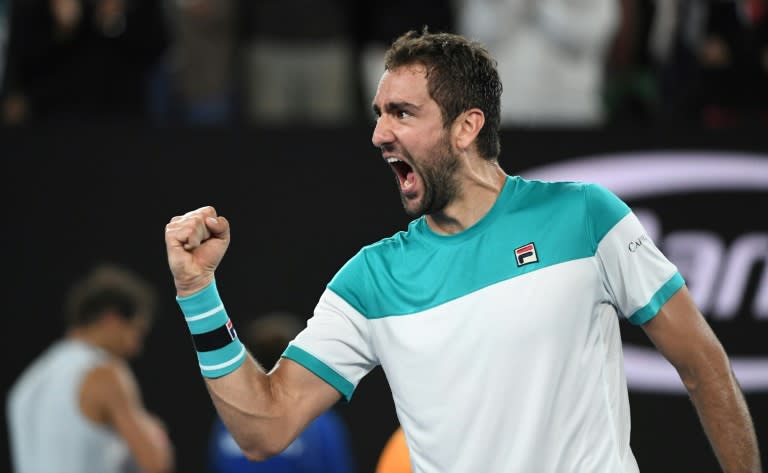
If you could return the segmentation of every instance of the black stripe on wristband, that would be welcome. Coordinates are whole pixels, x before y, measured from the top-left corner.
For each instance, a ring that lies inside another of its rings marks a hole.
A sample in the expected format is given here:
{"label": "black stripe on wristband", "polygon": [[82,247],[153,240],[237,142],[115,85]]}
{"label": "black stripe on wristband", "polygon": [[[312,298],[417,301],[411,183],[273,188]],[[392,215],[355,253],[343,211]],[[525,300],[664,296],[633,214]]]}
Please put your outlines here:
{"label": "black stripe on wristband", "polygon": [[192,338],[196,351],[201,352],[211,351],[222,348],[228,345],[238,337],[230,319],[226,324],[208,332],[197,334],[193,334]]}

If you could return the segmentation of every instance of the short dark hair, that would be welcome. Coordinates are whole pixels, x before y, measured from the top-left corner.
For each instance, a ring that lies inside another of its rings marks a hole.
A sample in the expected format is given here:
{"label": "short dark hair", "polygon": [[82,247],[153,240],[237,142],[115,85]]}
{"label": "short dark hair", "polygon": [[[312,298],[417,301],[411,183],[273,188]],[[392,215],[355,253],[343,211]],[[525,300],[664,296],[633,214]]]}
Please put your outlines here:
{"label": "short dark hair", "polygon": [[500,142],[499,138],[502,84],[496,67],[497,62],[482,44],[452,33],[429,33],[426,25],[421,31],[413,30],[406,32],[393,42],[385,56],[385,70],[389,71],[404,66],[420,64],[426,67],[429,94],[441,109],[445,127],[449,126],[461,113],[471,108],[479,108],[485,114],[485,123],[477,138],[478,153],[487,160],[496,160],[500,152]]}
{"label": "short dark hair", "polygon": [[88,274],[73,284],[67,293],[64,310],[68,327],[79,327],[87,325],[97,320],[107,311],[113,311],[123,318],[130,320],[141,314],[151,320],[154,315],[156,300],[155,291],[149,283],[132,271],[118,265],[110,263],[101,263],[92,268]]}

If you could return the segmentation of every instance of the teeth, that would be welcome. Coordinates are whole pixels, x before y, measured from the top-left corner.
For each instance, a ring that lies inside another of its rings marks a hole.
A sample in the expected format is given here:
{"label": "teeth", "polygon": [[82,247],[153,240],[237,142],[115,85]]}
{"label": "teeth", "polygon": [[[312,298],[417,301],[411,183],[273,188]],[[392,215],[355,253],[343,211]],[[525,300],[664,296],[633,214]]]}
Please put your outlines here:
{"label": "teeth", "polygon": [[391,163],[400,162],[401,160],[395,157],[390,157],[385,160],[389,163]]}

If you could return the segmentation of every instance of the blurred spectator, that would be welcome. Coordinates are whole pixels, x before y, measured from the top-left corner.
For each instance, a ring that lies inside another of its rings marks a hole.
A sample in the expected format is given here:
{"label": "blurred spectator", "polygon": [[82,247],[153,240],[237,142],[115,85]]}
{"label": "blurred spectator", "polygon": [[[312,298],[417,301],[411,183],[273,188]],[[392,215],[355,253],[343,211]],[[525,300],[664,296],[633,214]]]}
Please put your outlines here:
{"label": "blurred spectator", "polygon": [[605,122],[612,124],[650,124],[658,117],[661,101],[658,72],[659,63],[654,48],[665,48],[660,42],[669,40],[660,36],[668,34],[668,25],[666,12],[675,0],[621,0],[621,18],[619,28],[612,43],[606,66],[606,74],[603,94],[606,109]]}
{"label": "blurred spectator", "polygon": [[498,61],[504,90],[501,100],[502,125],[587,126],[600,125],[604,120],[603,93],[604,72],[610,45],[619,23],[620,3],[615,0],[456,0],[460,33],[485,44]]}
{"label": "blurred spectator", "polygon": [[225,125],[233,122],[237,118],[236,101],[236,78],[237,0],[165,0],[172,31],[172,43],[155,79],[153,90],[153,113],[155,121],[160,124],[177,123],[189,125]]}
{"label": "blurred spectator", "polygon": [[665,108],[663,116],[690,121],[715,128],[748,124],[768,124],[768,6],[767,0],[678,0],[675,28],[662,72],[662,88]]}
{"label": "blurred spectator", "polygon": [[[354,473],[353,456],[350,447],[347,428],[340,416],[332,409],[323,413],[308,425],[305,429],[282,453],[263,461],[249,461],[242,452],[219,417],[215,419],[209,442],[209,459],[210,473]],[[283,351],[290,341],[304,328],[305,324],[296,314],[285,312],[270,312],[249,321],[245,326],[244,333],[238,334],[254,358],[266,368],[273,367],[279,360]]]}
{"label": "blurred spectator", "polygon": [[116,118],[142,120],[148,118],[148,78],[168,43],[167,21],[161,3],[156,0],[17,0],[12,3],[6,75],[3,90],[2,117],[6,123],[36,122],[63,119],[99,119]]}
{"label": "blurred spectator", "polygon": [[125,268],[112,264],[99,264],[68,290],[63,311],[67,318],[66,331],[33,360],[16,379],[8,392],[6,407],[13,471],[17,473],[123,473],[137,471],[149,473],[169,473],[175,470],[175,451],[162,420],[145,408],[138,382],[128,363],[140,354],[155,315],[156,293],[147,281]]}
{"label": "blurred spectator", "polygon": [[369,0],[354,3],[355,30],[354,34],[356,47],[358,85],[360,86],[358,102],[365,117],[371,117],[371,103],[377,89],[379,80],[384,70],[384,56],[386,48],[401,34],[412,29],[420,30],[426,25],[431,32],[455,32],[456,22],[454,7],[449,0],[395,0],[391,1]]}
{"label": "blurred spectator", "polygon": [[349,122],[354,118],[354,75],[352,51],[350,6],[353,0],[239,0],[240,33],[243,42],[242,61],[245,117],[251,124],[335,124]]}

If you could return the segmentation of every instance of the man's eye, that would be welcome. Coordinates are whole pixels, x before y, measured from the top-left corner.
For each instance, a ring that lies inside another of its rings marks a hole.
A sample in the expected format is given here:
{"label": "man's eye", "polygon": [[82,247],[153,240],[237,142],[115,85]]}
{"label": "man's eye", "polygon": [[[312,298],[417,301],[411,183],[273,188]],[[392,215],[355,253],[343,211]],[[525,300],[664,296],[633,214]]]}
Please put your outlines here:
{"label": "man's eye", "polygon": [[411,116],[411,114],[405,111],[401,111],[403,110],[397,112],[397,117],[403,119],[401,118],[406,118]]}

